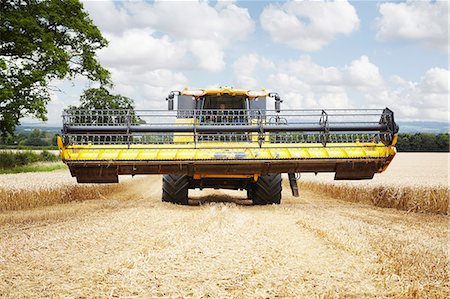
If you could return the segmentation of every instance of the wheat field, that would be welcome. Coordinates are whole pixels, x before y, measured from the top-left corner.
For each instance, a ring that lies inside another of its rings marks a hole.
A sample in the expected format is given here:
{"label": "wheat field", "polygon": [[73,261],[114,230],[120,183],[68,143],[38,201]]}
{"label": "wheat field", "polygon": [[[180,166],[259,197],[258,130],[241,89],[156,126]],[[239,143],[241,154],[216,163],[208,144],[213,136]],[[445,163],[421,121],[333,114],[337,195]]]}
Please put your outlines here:
{"label": "wheat field", "polygon": [[[449,216],[445,214],[419,213],[384,208],[358,201],[351,202],[306,188],[301,190],[299,198],[292,197],[286,179],[283,183],[282,205],[251,206],[244,192],[223,190],[190,191],[190,206],[178,206],[161,202],[161,177],[156,175],[125,180],[109,193],[97,194],[90,188],[89,200],[77,200],[63,203],[47,202],[45,206],[15,210],[3,210],[0,214],[0,298],[30,298],[41,297],[64,298],[205,298],[379,298],[450,298],[449,263]],[[16,176],[0,177],[1,188],[17,185],[19,190],[35,190],[57,186],[78,186],[67,172],[56,171],[44,174],[23,174],[24,180],[19,183]],[[354,184],[371,184],[365,181]]]}
{"label": "wheat field", "polygon": [[408,211],[447,214],[449,210],[450,189],[449,172],[449,153],[398,153],[385,173],[376,174],[373,180],[351,181],[334,181],[334,174],[303,174],[300,183],[300,188],[324,194],[343,200],[373,204],[380,207],[395,208]]}
{"label": "wheat field", "polygon": [[0,211],[29,209],[41,206],[45,206],[76,201],[80,201],[104,197],[123,188],[127,184],[131,182],[131,178],[127,177],[121,178],[121,184],[105,184],[101,185],[95,184],[77,184],[76,179],[72,177],[67,169],[48,172],[37,172],[0,175]]}

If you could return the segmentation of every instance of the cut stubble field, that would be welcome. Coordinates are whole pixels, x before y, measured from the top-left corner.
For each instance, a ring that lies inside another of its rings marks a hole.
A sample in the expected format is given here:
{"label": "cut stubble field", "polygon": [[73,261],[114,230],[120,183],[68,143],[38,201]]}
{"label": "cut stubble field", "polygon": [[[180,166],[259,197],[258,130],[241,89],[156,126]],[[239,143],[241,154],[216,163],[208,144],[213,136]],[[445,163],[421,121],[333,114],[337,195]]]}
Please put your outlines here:
{"label": "cut stubble field", "polygon": [[[83,186],[91,201],[73,196],[73,200],[62,204],[51,200],[41,207],[34,198],[34,208],[19,204],[11,205],[0,213],[0,297],[170,297],[355,297],[425,297],[446,298],[450,297],[448,243],[448,214],[440,212],[417,213],[375,206],[373,202],[355,199],[313,188],[318,183],[327,184],[331,188],[342,184],[331,181],[317,181],[320,177],[304,176],[300,198],[292,197],[285,179],[282,204],[278,206],[250,206],[243,192],[222,190],[190,191],[191,206],[178,206],[160,202],[161,176],[134,178],[113,186],[105,185],[102,191],[94,185]],[[448,155],[435,156],[439,163],[422,161],[429,155],[408,156],[400,154],[385,174],[380,175],[372,182],[343,182],[349,186],[360,188],[384,185],[395,186],[441,187],[448,191]],[[49,189],[77,188],[65,170],[40,175]],[[415,164],[425,164],[429,166],[413,174],[404,169],[403,176],[396,171],[406,160],[413,170]],[[6,190],[21,175],[9,175],[0,177],[1,190]],[[441,176],[436,184],[431,182],[429,169],[433,164],[435,176]],[[32,186],[35,178],[28,177],[28,187],[17,189],[38,192]],[[422,184],[405,183],[409,175],[414,183],[422,176]],[[399,178],[393,184],[392,177]]]}

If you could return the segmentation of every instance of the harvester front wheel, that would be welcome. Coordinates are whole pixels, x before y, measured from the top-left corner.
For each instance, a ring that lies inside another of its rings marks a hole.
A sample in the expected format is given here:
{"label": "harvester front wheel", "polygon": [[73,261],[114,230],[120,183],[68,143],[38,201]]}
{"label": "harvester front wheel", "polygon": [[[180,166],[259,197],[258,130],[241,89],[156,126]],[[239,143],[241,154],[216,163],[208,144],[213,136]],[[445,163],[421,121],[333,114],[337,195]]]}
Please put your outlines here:
{"label": "harvester front wheel", "polygon": [[281,185],[282,179],[281,174],[267,174],[269,175],[260,176],[257,182],[252,186],[252,190],[250,194],[252,195],[252,200],[254,205],[280,204],[281,200],[282,183]]}
{"label": "harvester front wheel", "polygon": [[188,195],[189,177],[186,175],[163,175],[162,197],[162,201],[171,203],[184,205],[188,205]]}

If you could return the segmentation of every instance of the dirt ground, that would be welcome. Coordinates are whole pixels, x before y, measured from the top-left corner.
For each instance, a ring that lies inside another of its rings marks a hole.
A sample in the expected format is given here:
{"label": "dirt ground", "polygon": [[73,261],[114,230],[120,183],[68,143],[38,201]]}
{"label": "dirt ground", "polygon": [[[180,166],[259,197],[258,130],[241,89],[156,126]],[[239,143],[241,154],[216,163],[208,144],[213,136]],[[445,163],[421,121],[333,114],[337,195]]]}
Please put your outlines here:
{"label": "dirt ground", "polygon": [[130,187],[107,198],[57,205],[25,211],[0,212],[0,297],[10,298],[31,297],[98,297],[102,298],[169,297],[203,297],[224,298],[265,297],[352,298],[375,297],[450,297],[449,271],[449,216],[412,213],[341,201],[302,190],[300,198],[293,198],[285,180],[282,203],[278,206],[250,206],[243,192],[222,190],[190,191],[191,206],[178,206],[160,202],[161,176],[145,177]]}

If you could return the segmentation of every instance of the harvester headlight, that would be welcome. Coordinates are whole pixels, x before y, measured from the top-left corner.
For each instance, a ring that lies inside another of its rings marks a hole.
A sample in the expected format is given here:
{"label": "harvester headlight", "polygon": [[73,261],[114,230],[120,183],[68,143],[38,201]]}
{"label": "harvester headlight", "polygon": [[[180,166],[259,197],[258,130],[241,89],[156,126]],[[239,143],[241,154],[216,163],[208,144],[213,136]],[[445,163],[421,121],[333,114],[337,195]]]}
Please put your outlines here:
{"label": "harvester headlight", "polygon": [[248,91],[248,96],[253,98],[260,97],[265,97],[267,96],[267,92],[263,91]]}
{"label": "harvester headlight", "polygon": [[204,90],[183,90],[182,93],[184,95],[197,97],[201,96],[205,94]]}

